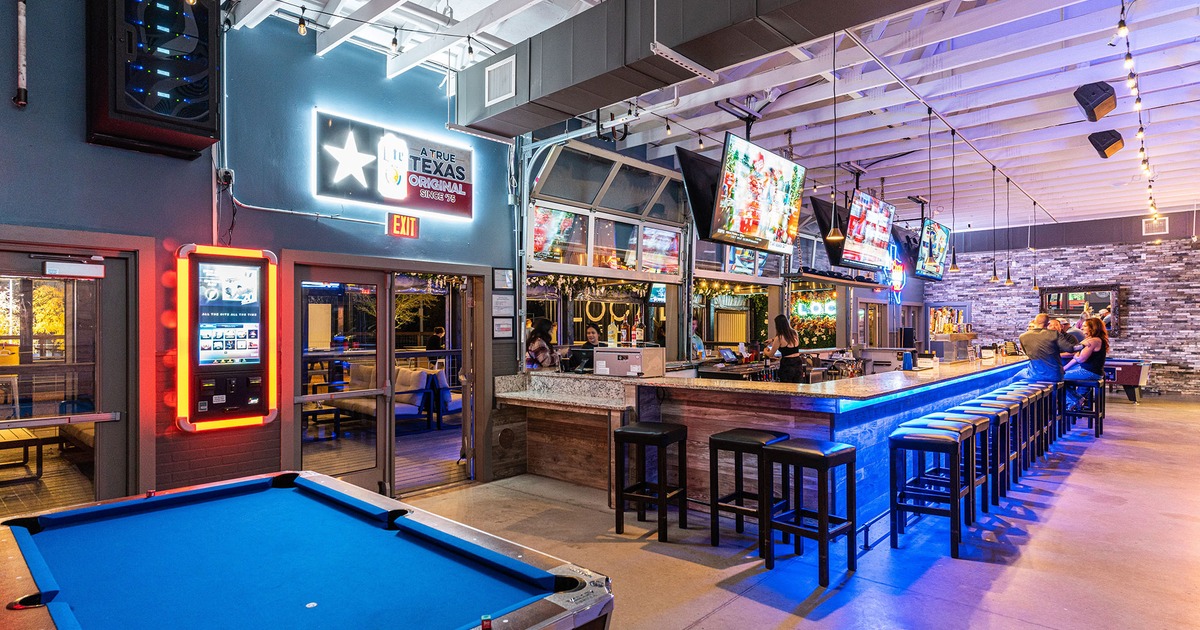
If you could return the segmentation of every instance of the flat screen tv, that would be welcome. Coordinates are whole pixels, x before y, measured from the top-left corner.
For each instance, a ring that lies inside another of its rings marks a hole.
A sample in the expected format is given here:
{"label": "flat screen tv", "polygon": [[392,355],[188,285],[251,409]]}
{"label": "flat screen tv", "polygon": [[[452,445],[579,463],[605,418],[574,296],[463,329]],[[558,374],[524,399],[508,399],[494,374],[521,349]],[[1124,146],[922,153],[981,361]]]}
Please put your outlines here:
{"label": "flat screen tv", "polygon": [[859,190],[855,190],[851,196],[848,219],[846,225],[841,265],[872,271],[883,269],[890,264],[889,247],[891,236],[891,227],[896,211],[896,207]]}
{"label": "flat screen tv", "polygon": [[942,280],[946,267],[947,254],[950,248],[951,233],[950,228],[927,218],[923,223],[918,254],[914,271],[914,275],[921,278],[933,280]]}
{"label": "flat screen tv", "polygon": [[721,164],[721,168],[709,237],[714,240],[742,247],[783,254],[791,253],[799,226],[806,169],[802,166],[727,132]]}
{"label": "flat screen tv", "polygon": [[897,253],[907,270],[915,268],[920,246],[920,236],[917,231],[895,224],[892,226],[892,238],[897,246]]}
{"label": "flat screen tv", "polygon": [[689,150],[677,147],[676,152],[683,180],[685,192],[694,219],[698,234],[706,241],[712,222],[717,186],[721,172],[720,162]]}
{"label": "flat screen tv", "polygon": [[666,284],[652,283],[649,290],[648,297],[648,303],[658,305],[666,305]]}

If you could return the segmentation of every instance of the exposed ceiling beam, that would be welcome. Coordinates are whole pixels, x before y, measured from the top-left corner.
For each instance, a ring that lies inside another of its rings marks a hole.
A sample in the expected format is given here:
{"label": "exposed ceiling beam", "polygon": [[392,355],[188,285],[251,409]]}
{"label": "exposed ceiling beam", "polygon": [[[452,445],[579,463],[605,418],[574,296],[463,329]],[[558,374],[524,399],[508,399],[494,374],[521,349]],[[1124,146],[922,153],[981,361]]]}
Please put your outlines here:
{"label": "exposed ceiling beam", "polygon": [[369,0],[345,19],[339,21],[324,32],[318,33],[316,37],[316,52],[317,56],[323,56],[364,29],[370,28],[371,24],[388,14],[399,4],[405,4],[407,0]]}
{"label": "exposed ceiling beam", "polygon": [[387,78],[395,77],[419,65],[432,56],[438,55],[467,37],[471,36],[523,11],[541,0],[497,0],[443,32],[434,35],[411,50],[387,60]]}
{"label": "exposed ceiling beam", "polygon": [[242,0],[234,8],[232,21],[234,29],[253,28],[258,25],[282,6],[282,2],[278,0]]}

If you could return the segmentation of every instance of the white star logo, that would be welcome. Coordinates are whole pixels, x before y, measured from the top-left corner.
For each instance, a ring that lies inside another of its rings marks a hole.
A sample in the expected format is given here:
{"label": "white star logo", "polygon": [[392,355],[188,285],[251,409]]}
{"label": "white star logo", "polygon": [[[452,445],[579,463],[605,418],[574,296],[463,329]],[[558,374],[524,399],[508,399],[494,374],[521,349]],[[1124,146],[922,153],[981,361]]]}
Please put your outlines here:
{"label": "white star logo", "polygon": [[367,183],[363,168],[376,159],[373,155],[360,153],[358,151],[353,131],[347,134],[345,146],[340,148],[332,145],[323,145],[323,149],[335,158],[338,162],[337,170],[331,182],[335,184],[349,176],[353,176],[365,189]]}

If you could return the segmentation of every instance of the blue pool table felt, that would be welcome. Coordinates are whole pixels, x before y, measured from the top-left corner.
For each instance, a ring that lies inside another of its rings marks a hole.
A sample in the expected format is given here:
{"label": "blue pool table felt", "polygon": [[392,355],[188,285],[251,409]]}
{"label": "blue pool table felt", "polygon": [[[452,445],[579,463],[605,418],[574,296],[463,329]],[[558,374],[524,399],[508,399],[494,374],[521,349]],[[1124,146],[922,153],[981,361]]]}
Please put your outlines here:
{"label": "blue pool table felt", "polygon": [[481,614],[499,616],[544,597],[553,590],[554,575],[400,516],[396,521],[399,530],[388,530],[386,515],[300,479],[294,488],[272,488],[269,479],[234,486],[152,498],[141,502],[87,508],[38,518],[46,529],[28,536],[19,528],[17,538],[40,590],[60,589],[52,598],[51,613],[61,627],[105,628],[224,627],[407,627],[468,628],[478,624]]}

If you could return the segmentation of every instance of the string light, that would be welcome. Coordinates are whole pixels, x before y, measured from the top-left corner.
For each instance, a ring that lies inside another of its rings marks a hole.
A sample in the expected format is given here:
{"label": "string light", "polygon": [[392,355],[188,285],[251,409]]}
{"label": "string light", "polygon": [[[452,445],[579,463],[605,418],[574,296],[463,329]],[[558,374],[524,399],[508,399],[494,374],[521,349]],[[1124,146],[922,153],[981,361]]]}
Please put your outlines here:
{"label": "string light", "polygon": [[1139,148],[1138,153],[1138,158],[1144,160],[1146,157],[1146,152],[1144,146],[1144,145]]}
{"label": "string light", "polygon": [[1117,34],[1120,37],[1126,37],[1129,31],[1126,23],[1124,19],[1118,21]]}
{"label": "string light", "polygon": [[667,137],[672,135],[672,131],[669,119],[666,122],[666,133]]}
{"label": "string light", "polygon": [[1145,135],[1145,131],[1144,126],[1140,124],[1138,130],[1136,134],[1136,138],[1139,139],[1143,139]]}
{"label": "string light", "polygon": [[393,36],[390,47],[393,53],[398,53],[399,49],[398,31],[398,27],[393,27]]}
{"label": "string light", "polygon": [[1139,95],[1135,100],[1133,107],[1134,111],[1141,111],[1142,107],[1142,100]]}
{"label": "string light", "polygon": [[704,141],[704,137],[702,134],[698,134],[699,142],[699,148],[703,150],[705,147]]}
{"label": "string light", "polygon": [[1128,51],[1124,58],[1124,65],[1125,69],[1132,70],[1134,67],[1134,60],[1132,54]]}
{"label": "string light", "polygon": [[298,22],[297,31],[300,36],[306,36],[308,31],[307,24],[305,17],[305,7],[301,7],[301,14]]}
{"label": "string light", "polygon": [[468,39],[468,45],[467,50],[468,60],[473,64],[475,56],[474,50],[472,44],[472,37],[468,35],[467,41]]}

